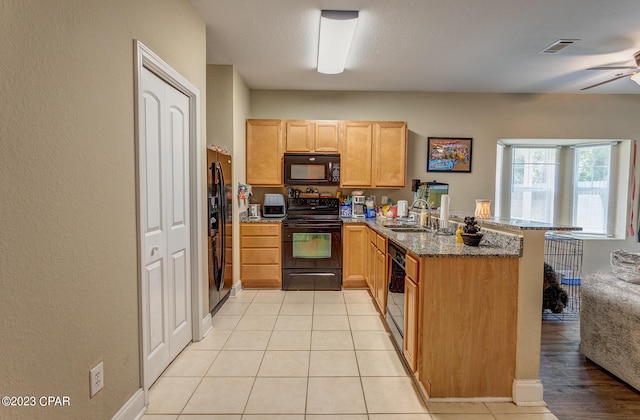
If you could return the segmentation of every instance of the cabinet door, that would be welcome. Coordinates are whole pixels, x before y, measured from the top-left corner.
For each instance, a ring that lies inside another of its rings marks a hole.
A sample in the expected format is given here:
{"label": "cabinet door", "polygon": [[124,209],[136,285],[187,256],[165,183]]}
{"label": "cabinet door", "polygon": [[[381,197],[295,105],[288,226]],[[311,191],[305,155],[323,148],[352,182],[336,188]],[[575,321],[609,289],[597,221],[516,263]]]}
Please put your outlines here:
{"label": "cabinet door", "polygon": [[341,139],[340,143],[341,165],[341,187],[370,187],[372,183],[372,131],[373,123],[369,122],[347,121],[341,122]]}
{"label": "cabinet door", "polygon": [[330,153],[339,153],[339,125],[337,121],[315,121],[315,141],[314,150],[315,152]]}
{"label": "cabinet door", "polygon": [[246,178],[248,183],[257,186],[283,186],[283,178],[282,174],[283,164],[283,124],[282,120],[247,120],[246,127]]}
{"label": "cabinet door", "polygon": [[377,252],[376,259],[375,278],[376,292],[375,296],[378,307],[382,315],[385,315],[386,311],[386,290],[387,284],[386,257],[386,253],[378,249]]}
{"label": "cabinet door", "polygon": [[343,227],[343,284],[344,288],[361,288],[367,286],[366,276],[367,244],[367,233],[365,224],[345,224]]}
{"label": "cabinet door", "polygon": [[310,153],[314,151],[314,146],[315,126],[313,122],[307,121],[289,120],[291,121],[286,121],[286,152]]}
{"label": "cabinet door", "polygon": [[375,288],[375,271],[377,256],[377,249],[373,242],[368,242],[367,251],[367,260],[366,277],[367,285],[371,294],[371,296],[375,298],[376,289]]}
{"label": "cabinet door", "polygon": [[307,120],[288,120],[286,123],[286,135],[285,148],[286,152],[301,153],[339,153],[339,125],[338,121],[327,121],[319,120],[315,121]]}
{"label": "cabinet door", "polygon": [[404,188],[406,183],[407,125],[403,122],[375,122],[373,128],[373,154],[373,187],[385,187]]}
{"label": "cabinet door", "polygon": [[413,372],[417,372],[417,345],[418,323],[418,287],[409,276],[405,276],[405,298],[404,331],[403,352],[406,359]]}

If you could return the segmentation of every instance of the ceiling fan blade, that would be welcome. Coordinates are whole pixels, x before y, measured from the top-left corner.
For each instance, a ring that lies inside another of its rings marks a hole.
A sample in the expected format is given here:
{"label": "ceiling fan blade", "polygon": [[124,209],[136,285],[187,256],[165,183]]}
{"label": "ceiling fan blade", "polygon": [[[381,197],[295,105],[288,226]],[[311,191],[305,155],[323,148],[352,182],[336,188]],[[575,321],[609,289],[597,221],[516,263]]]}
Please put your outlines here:
{"label": "ceiling fan blade", "polygon": [[627,74],[618,76],[613,78],[596,84],[580,89],[581,91],[589,89],[605,84],[618,80],[623,78],[632,76],[632,75],[636,73],[630,73],[632,74]]}
{"label": "ceiling fan blade", "polygon": [[586,69],[587,70],[607,70],[626,69],[638,69],[638,67],[636,66],[603,66],[601,67],[594,67]]}

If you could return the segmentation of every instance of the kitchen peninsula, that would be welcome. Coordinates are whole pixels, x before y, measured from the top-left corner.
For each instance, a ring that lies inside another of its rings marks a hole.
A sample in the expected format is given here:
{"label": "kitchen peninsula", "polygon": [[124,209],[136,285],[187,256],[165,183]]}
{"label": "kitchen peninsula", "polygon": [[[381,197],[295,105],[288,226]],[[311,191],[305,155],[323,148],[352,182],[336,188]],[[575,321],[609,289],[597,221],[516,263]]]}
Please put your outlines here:
{"label": "kitchen peninsula", "polygon": [[[343,218],[343,288],[368,288],[383,315],[387,312],[390,273],[388,253],[389,243],[406,251],[406,271],[404,293],[404,338],[401,351],[421,388],[433,400],[480,399],[490,401],[512,401],[521,405],[544,405],[542,384],[539,380],[544,238],[545,231],[574,230],[578,228],[496,219],[482,220],[482,232],[486,235],[478,248],[455,242],[455,236],[440,236],[430,232],[393,229],[393,220]],[[464,215],[453,214],[450,219],[453,224],[461,222]],[[244,218],[243,222],[249,225],[255,222]],[[270,224],[277,225],[279,221],[269,220]]]}
{"label": "kitchen peninsula", "polygon": [[[393,221],[368,219],[344,219],[345,263],[343,278],[346,285],[358,279],[358,270],[363,270],[365,279],[382,313],[386,311],[386,276],[367,275],[367,267],[374,266],[371,252],[357,250],[374,246],[379,253],[387,251],[384,242],[406,249],[405,308],[403,353],[416,378],[430,399],[463,399],[510,400],[523,405],[544,405],[542,384],[539,380],[541,313],[545,231],[580,230],[577,228],[499,219],[482,220],[482,231],[486,235],[478,248],[456,243],[454,236],[440,236],[430,232],[393,231]],[[449,220],[455,224],[463,221],[464,215],[453,215]]]}

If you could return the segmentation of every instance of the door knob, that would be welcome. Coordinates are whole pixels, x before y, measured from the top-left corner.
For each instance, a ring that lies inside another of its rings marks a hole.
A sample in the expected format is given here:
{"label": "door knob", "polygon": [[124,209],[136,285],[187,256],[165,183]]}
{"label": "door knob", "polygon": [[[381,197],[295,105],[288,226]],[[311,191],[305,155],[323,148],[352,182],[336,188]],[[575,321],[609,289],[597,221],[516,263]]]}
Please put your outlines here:
{"label": "door knob", "polygon": [[154,245],[151,250],[151,256],[154,256],[157,251],[158,251],[159,247],[156,245]]}

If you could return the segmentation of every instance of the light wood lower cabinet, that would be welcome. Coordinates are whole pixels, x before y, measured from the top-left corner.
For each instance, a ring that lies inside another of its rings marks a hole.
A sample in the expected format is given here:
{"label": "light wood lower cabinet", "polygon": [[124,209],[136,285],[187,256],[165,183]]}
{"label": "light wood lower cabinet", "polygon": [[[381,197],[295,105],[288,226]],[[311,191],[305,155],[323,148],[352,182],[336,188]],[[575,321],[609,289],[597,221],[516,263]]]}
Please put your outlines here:
{"label": "light wood lower cabinet", "polygon": [[382,316],[386,313],[386,303],[388,287],[388,273],[387,269],[388,265],[387,260],[387,241],[385,237],[376,233],[373,229],[367,227],[366,255],[367,271],[366,269],[367,285],[373,298]]}
{"label": "light wood lower cabinet", "polygon": [[386,304],[388,280],[387,265],[387,255],[386,251],[387,243],[386,238],[364,224],[343,224],[343,288],[368,288],[383,316],[386,311]]}
{"label": "light wood lower cabinet", "polygon": [[386,314],[387,284],[388,277],[387,272],[387,260],[386,249],[381,249],[377,248],[375,282],[375,300],[382,315]]}
{"label": "light wood lower cabinet", "polygon": [[367,261],[367,226],[361,223],[353,224],[343,224],[343,278],[342,282],[344,288],[362,288],[367,287],[366,265]]}
{"label": "light wood lower cabinet", "polygon": [[431,398],[510,397],[515,376],[517,335],[518,269],[518,258],[420,258],[420,273],[419,292],[422,297],[422,326],[419,335],[420,345],[418,367],[420,380]]}
{"label": "light wood lower cabinet", "polygon": [[282,288],[281,247],[281,223],[241,223],[240,227],[241,239],[241,277],[244,288]]}
{"label": "light wood lower cabinet", "polygon": [[420,330],[419,326],[420,322],[419,312],[421,307],[420,302],[419,283],[419,261],[408,253],[405,258],[405,269],[406,273],[405,280],[405,299],[404,330],[403,353],[411,369],[414,373],[418,372],[418,345],[419,341],[418,336]]}

